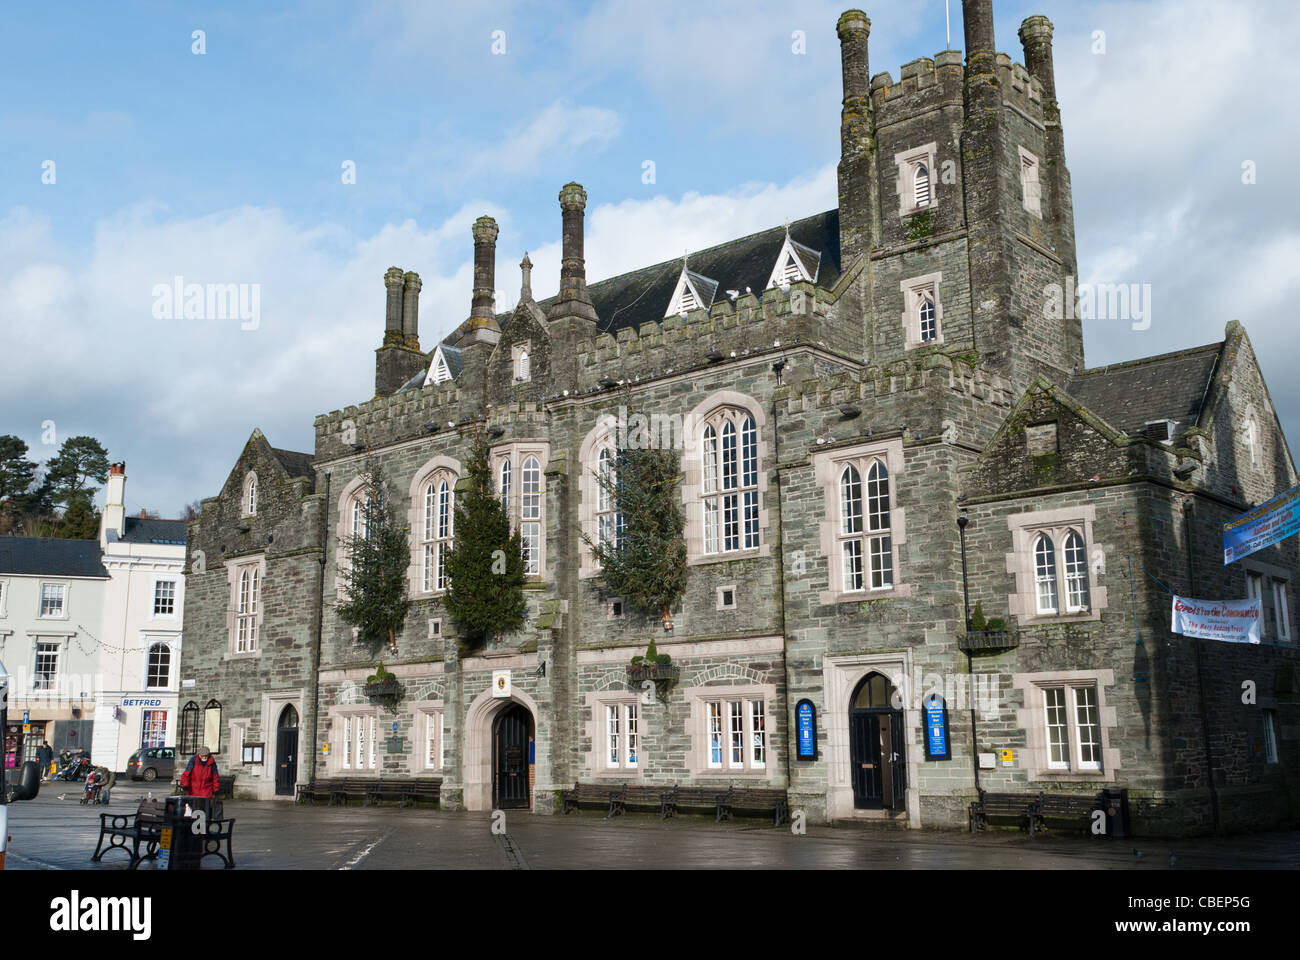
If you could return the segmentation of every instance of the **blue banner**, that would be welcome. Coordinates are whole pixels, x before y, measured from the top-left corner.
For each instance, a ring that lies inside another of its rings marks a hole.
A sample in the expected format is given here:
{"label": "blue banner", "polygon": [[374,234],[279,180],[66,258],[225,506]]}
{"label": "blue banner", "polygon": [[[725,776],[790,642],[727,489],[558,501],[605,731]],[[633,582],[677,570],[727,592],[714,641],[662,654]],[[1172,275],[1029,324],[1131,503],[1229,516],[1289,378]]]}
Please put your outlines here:
{"label": "blue banner", "polygon": [[1229,564],[1300,532],[1300,486],[1298,486],[1223,524],[1224,554],[1224,565]]}
{"label": "blue banner", "polygon": [[816,731],[815,708],[811,702],[805,699],[798,703],[796,711],[798,735],[798,758],[802,760],[816,760]]}
{"label": "blue banner", "polygon": [[926,747],[927,759],[947,759],[950,755],[948,747],[946,705],[942,699],[936,695],[931,695],[926,702],[924,711],[927,728]]}

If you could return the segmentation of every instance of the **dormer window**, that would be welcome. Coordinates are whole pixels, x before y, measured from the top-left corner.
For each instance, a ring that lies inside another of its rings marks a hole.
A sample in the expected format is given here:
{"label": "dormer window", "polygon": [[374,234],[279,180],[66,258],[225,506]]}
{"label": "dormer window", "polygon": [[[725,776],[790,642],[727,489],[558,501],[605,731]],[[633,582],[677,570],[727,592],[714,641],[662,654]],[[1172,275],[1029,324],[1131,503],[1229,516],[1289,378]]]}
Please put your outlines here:
{"label": "dormer window", "polygon": [[435,350],[424,384],[425,386],[439,384],[454,379],[441,345]]}
{"label": "dormer window", "polygon": [[665,317],[677,315],[685,316],[689,311],[697,309],[710,309],[719,283],[715,281],[689,270],[684,265]]}
{"label": "dormer window", "polygon": [[245,480],[242,502],[243,510],[243,516],[247,517],[256,515],[257,509],[257,479],[256,474],[250,471]]}
{"label": "dormer window", "polygon": [[768,288],[785,288],[796,282],[815,282],[819,270],[820,252],[793,241],[788,232],[767,285]]}

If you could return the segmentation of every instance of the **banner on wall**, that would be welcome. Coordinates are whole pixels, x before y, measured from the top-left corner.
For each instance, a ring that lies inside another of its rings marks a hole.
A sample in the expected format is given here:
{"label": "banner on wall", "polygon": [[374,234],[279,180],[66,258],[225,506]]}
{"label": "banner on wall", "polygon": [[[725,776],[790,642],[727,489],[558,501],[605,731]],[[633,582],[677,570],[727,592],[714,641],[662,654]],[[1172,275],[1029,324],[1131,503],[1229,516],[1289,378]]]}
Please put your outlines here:
{"label": "banner on wall", "polygon": [[1186,636],[1232,642],[1259,643],[1262,606],[1260,598],[1240,600],[1204,600],[1173,596],[1172,632]]}
{"label": "banner on wall", "polygon": [[1224,564],[1227,565],[1300,532],[1300,485],[1223,524]]}

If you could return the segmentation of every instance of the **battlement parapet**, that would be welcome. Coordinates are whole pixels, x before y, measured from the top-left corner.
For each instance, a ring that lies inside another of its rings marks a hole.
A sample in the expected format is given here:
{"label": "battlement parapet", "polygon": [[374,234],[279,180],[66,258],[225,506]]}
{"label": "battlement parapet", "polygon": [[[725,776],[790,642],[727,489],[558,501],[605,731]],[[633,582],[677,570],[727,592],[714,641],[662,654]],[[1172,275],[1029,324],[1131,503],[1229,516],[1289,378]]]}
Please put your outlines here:
{"label": "battlement parapet", "polygon": [[[919,58],[901,66],[897,84],[889,71],[875,74],[870,81],[870,94],[877,113],[877,124],[887,122],[902,113],[931,107],[942,102],[952,103],[961,100],[965,75],[961,51],[947,50],[936,54],[933,58]],[[1042,113],[1042,87],[1025,66],[1012,60],[1007,54],[998,53],[994,61],[1004,100],[1040,120]]]}

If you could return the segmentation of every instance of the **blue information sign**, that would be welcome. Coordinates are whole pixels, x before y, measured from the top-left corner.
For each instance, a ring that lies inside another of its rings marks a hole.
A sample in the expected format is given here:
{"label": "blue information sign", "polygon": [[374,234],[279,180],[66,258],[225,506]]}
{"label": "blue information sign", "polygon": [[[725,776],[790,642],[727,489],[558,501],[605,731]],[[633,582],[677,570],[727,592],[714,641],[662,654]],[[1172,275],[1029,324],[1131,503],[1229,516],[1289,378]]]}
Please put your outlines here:
{"label": "blue information sign", "polygon": [[801,760],[815,760],[817,753],[816,708],[809,700],[805,699],[797,703],[796,712],[798,739],[797,757]]}
{"label": "blue information sign", "polygon": [[926,726],[926,760],[950,759],[946,703],[935,693],[925,700],[924,711]]}

